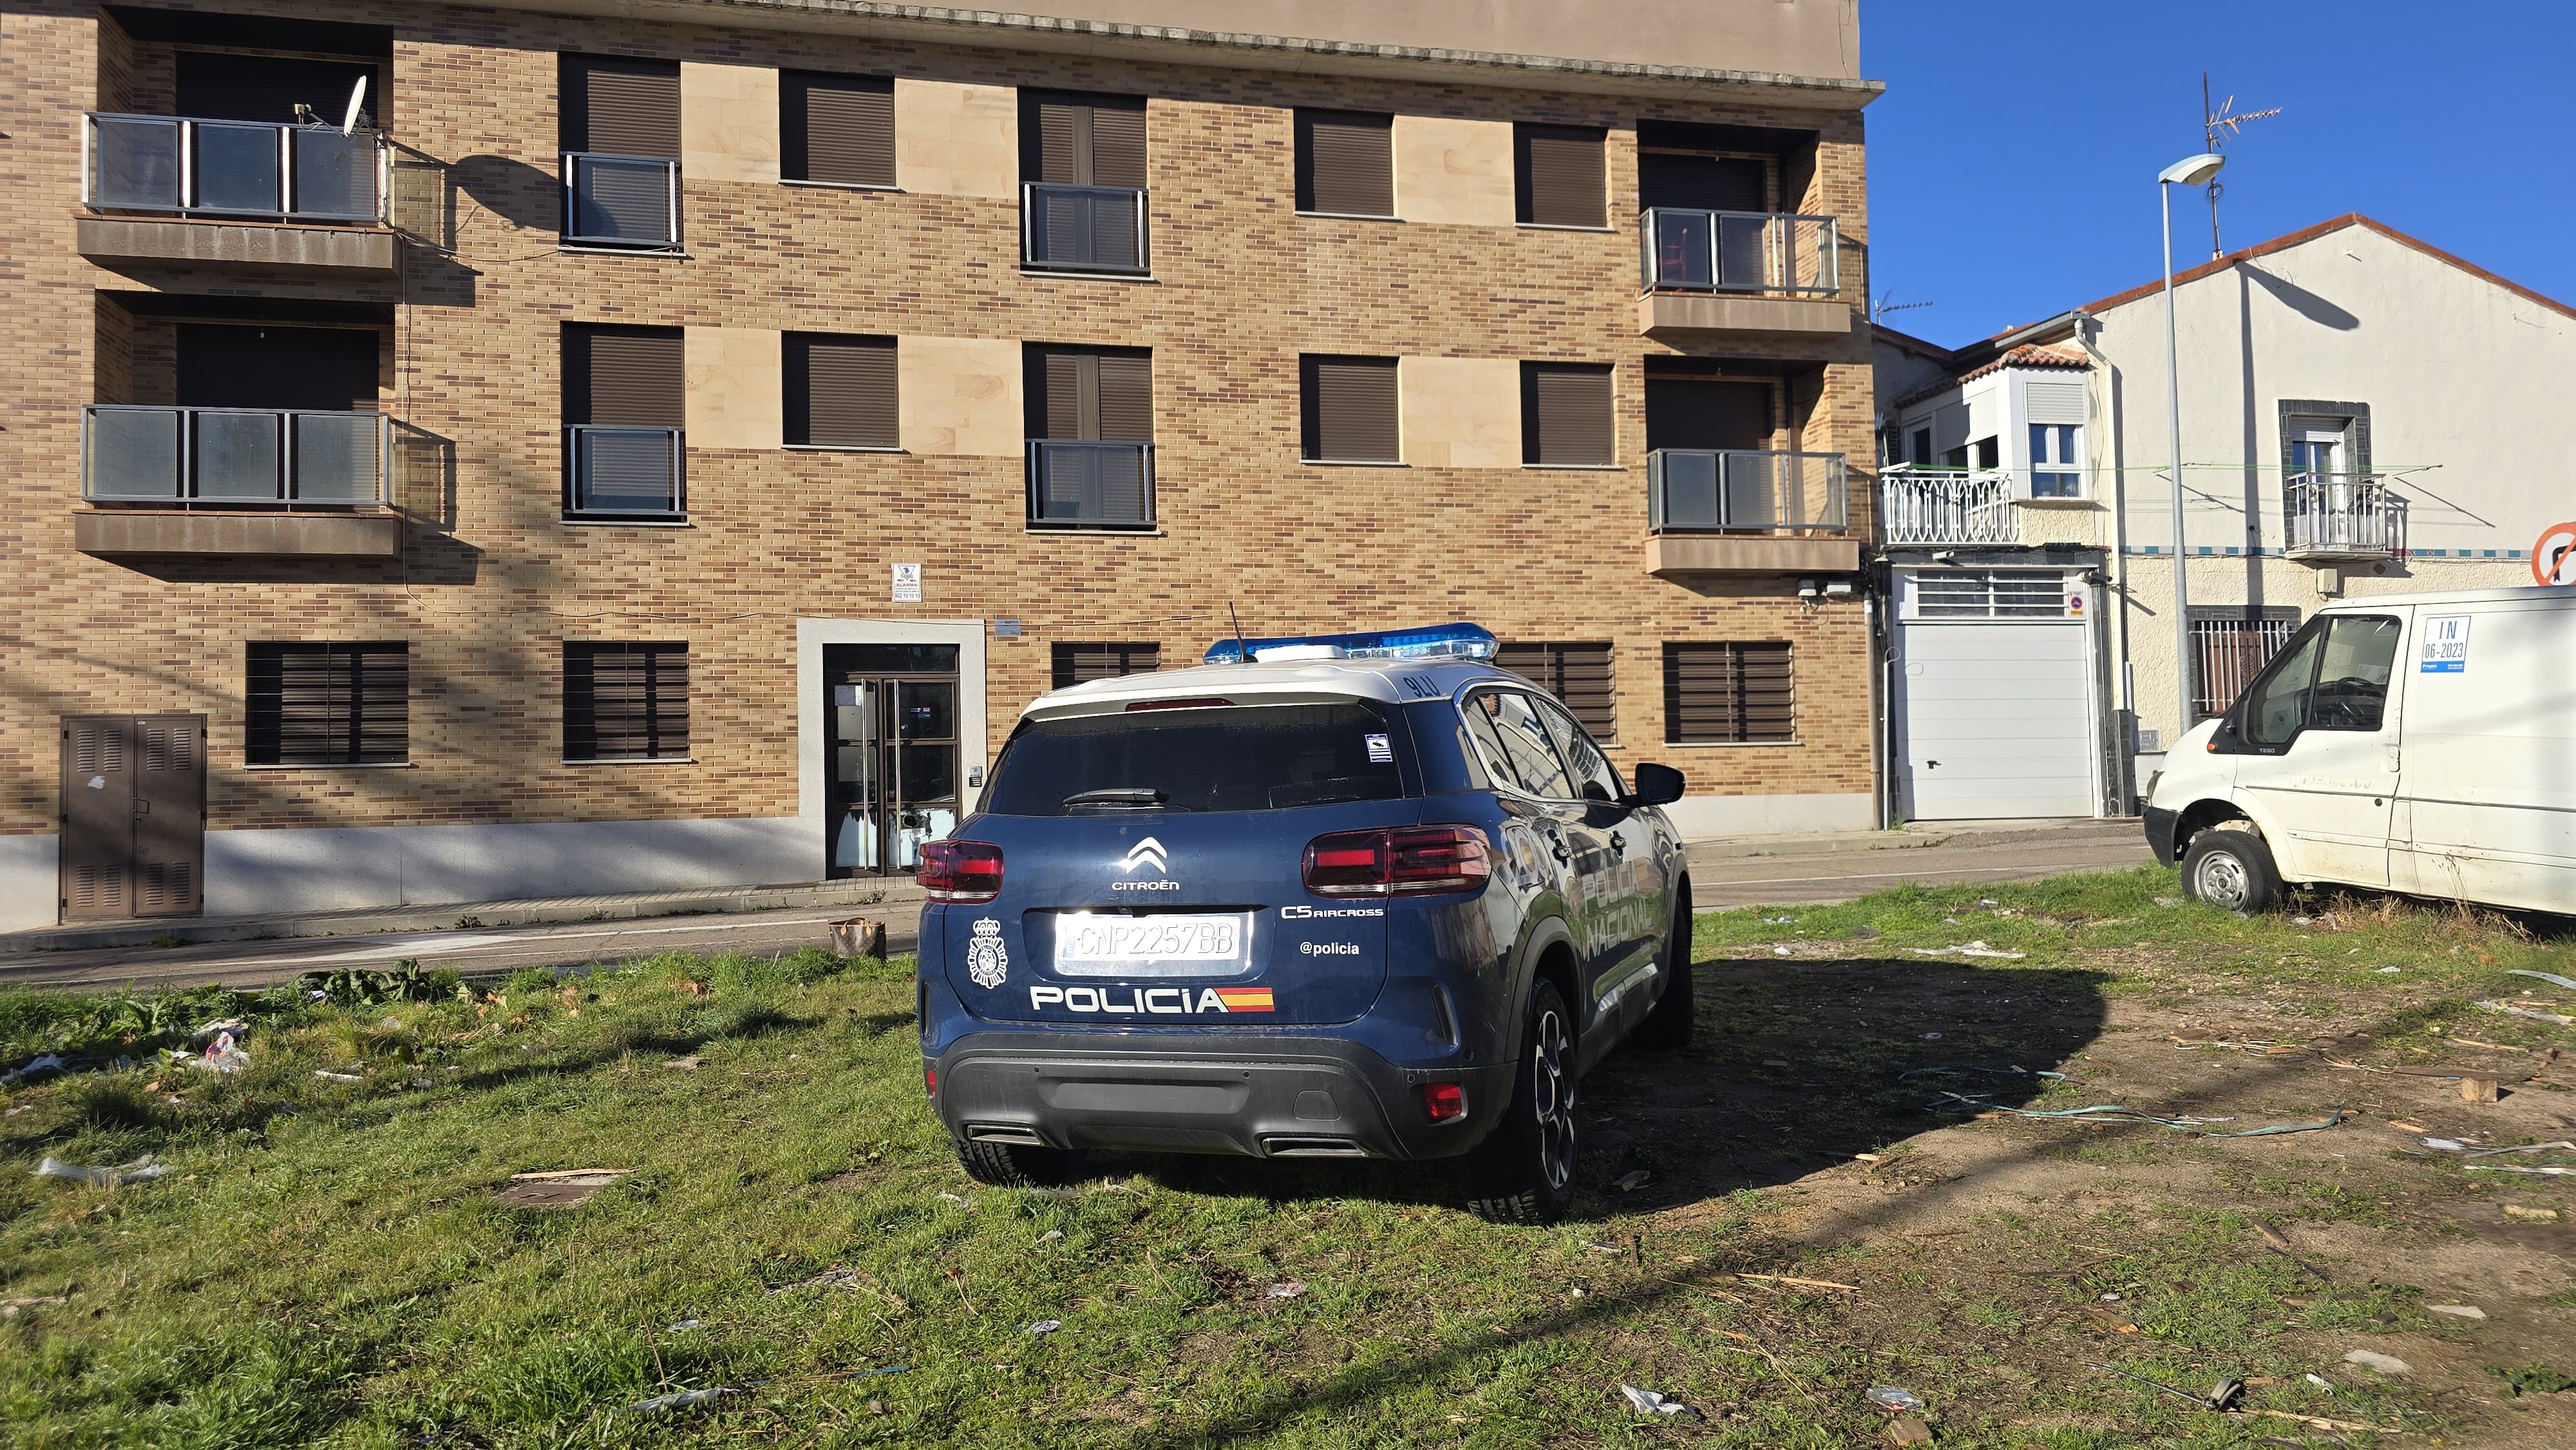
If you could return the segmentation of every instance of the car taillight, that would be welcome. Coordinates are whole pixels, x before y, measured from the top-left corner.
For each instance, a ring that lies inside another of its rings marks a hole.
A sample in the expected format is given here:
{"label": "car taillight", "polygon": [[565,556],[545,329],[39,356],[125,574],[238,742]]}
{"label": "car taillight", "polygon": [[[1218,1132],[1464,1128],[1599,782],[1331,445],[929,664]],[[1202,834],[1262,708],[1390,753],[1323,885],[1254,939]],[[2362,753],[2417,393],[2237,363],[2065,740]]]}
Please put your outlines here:
{"label": "car taillight", "polygon": [[1462,1086],[1456,1083],[1433,1082],[1420,1085],[1420,1094],[1427,1117],[1435,1123],[1461,1118],[1466,1110]]}
{"label": "car taillight", "polygon": [[1308,845],[1304,860],[1304,881],[1311,893],[1328,896],[1363,896],[1458,891],[1480,888],[1491,875],[1490,847],[1482,831],[1465,826],[1431,826],[1340,832],[1316,838]]}
{"label": "car taillight", "polygon": [[980,842],[951,840],[923,843],[916,878],[931,901],[972,904],[995,901],[1001,889],[1004,870],[1003,851],[997,846]]}

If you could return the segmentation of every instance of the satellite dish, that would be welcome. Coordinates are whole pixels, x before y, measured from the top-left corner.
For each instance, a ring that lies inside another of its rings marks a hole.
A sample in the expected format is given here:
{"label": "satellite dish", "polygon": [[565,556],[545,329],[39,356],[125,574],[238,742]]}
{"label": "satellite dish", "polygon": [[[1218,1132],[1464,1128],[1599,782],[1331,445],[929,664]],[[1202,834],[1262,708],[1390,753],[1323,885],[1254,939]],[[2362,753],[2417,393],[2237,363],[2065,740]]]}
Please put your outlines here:
{"label": "satellite dish", "polygon": [[344,138],[353,131],[360,114],[360,107],[366,91],[367,77],[362,74],[355,82],[345,110],[341,131]]}

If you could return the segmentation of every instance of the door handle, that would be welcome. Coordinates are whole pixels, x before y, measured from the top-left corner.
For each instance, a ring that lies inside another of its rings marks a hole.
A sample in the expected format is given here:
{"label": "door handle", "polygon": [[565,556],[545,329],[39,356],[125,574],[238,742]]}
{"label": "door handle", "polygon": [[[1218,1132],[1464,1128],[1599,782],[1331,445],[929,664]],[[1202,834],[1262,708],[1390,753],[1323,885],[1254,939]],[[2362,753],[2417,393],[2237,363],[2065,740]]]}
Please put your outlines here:
{"label": "door handle", "polygon": [[134,802],[132,814],[138,817],[150,814],[150,800],[137,798]]}

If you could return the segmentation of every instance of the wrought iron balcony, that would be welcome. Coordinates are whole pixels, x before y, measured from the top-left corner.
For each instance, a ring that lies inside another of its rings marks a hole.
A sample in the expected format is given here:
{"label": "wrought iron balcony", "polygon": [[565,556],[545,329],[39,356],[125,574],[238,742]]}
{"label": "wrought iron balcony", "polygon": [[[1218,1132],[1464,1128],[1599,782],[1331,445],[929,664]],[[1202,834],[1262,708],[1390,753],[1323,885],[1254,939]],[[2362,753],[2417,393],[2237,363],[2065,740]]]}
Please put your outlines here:
{"label": "wrought iron balcony", "polygon": [[370,129],[342,133],[337,127],[87,112],[84,130],[83,202],[92,211],[349,223],[384,223],[390,152],[381,134]]}
{"label": "wrought iron balcony", "polygon": [[1844,454],[1811,452],[1662,449],[1648,454],[1650,532],[1657,534],[1695,532],[1748,532],[1841,533],[1847,528],[1848,509]]}
{"label": "wrought iron balcony", "polygon": [[1789,296],[1830,297],[1841,292],[1838,223],[1834,217],[1660,208],[1651,208],[1642,218],[1643,284],[1646,291],[1732,292]]}
{"label": "wrought iron balcony", "polygon": [[1154,527],[1153,448],[1150,443],[1110,441],[1029,439],[1027,521],[1032,528],[1146,531]]}
{"label": "wrought iron balcony", "polygon": [[1148,267],[1146,189],[1045,183],[1023,183],[1023,264],[1039,270],[1087,271],[1114,274],[1143,274]]}
{"label": "wrought iron balcony", "polygon": [[680,165],[675,159],[569,152],[561,157],[564,192],[563,242],[574,245],[644,250],[676,250],[680,244]]}
{"label": "wrought iron balcony", "polygon": [[390,448],[389,419],[379,412],[167,407],[99,404],[84,408],[81,493],[86,502],[208,509],[264,507],[358,509],[387,503]]}
{"label": "wrought iron balcony", "polygon": [[2385,557],[2402,546],[2402,506],[2377,475],[2349,473],[2307,473],[2288,476],[2284,486],[2285,557],[2319,561]]}
{"label": "wrought iron balcony", "polygon": [[1879,526],[1883,545],[1966,545],[2018,543],[2018,525],[2010,503],[2014,493],[2011,473],[2003,470],[1974,471],[1926,469],[1908,465],[1888,465],[1879,479]]}
{"label": "wrought iron balcony", "polygon": [[567,427],[565,516],[620,521],[676,521],[685,518],[684,429],[614,425],[572,425]]}

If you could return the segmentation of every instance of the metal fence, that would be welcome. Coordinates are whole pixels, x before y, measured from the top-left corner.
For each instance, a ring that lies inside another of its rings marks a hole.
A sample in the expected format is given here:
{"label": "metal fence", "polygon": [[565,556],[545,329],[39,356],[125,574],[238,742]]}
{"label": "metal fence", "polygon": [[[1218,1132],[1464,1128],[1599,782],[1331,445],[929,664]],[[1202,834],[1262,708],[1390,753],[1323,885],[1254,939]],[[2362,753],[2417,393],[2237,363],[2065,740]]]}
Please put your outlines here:
{"label": "metal fence", "polygon": [[1642,215],[1643,285],[1648,290],[1767,292],[1794,295],[1835,295],[1841,290],[1838,223],[1834,217],[1664,208],[1650,208]]}
{"label": "metal fence", "polygon": [[2013,495],[2011,475],[2005,471],[1918,470],[1908,465],[1891,465],[1882,471],[1879,482],[1879,525],[1883,544],[1976,544],[2016,542],[2017,532],[2009,501]]}
{"label": "metal fence", "polygon": [[82,496],[92,502],[161,504],[182,507],[250,507],[270,505],[340,508],[374,507],[386,502],[389,419],[379,412],[166,407],[99,404],[83,409]]}
{"label": "metal fence", "polygon": [[85,113],[83,201],[92,210],[235,216],[350,222],[383,222],[389,152],[381,134],[369,129],[343,134],[337,127],[104,113]]}
{"label": "metal fence", "polygon": [[1844,454],[1811,452],[1662,449],[1648,454],[1651,532],[1784,531],[1840,532],[1846,528],[1848,512]]}
{"label": "metal fence", "polygon": [[684,468],[684,436],[683,429],[616,425],[568,425],[566,513],[571,516],[655,517],[676,518],[685,517]]}
{"label": "metal fence", "polygon": [[1138,188],[1042,183],[1023,183],[1023,262],[1032,268],[1143,274],[1147,269],[1147,239],[1146,190]]}
{"label": "metal fence", "polygon": [[563,240],[571,244],[641,249],[676,249],[680,243],[679,162],[672,159],[570,152],[563,154],[564,213]]}
{"label": "metal fence", "polygon": [[1028,523],[1062,528],[1149,529],[1154,523],[1152,447],[1151,443],[1082,440],[1028,440]]}
{"label": "metal fence", "polygon": [[2285,552],[2292,556],[2312,555],[2362,556],[2395,552],[2400,542],[2397,507],[2387,487],[2374,474],[2306,473],[2289,476],[2284,485]]}

